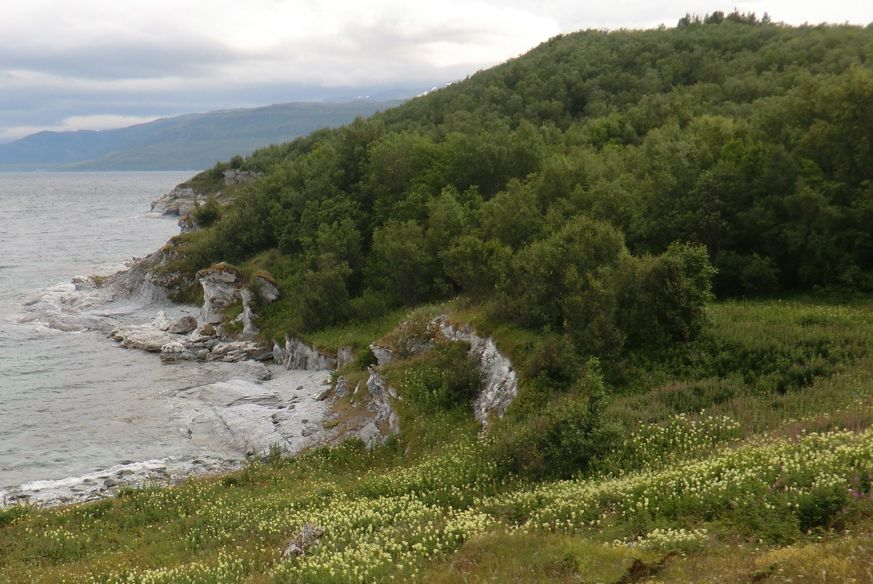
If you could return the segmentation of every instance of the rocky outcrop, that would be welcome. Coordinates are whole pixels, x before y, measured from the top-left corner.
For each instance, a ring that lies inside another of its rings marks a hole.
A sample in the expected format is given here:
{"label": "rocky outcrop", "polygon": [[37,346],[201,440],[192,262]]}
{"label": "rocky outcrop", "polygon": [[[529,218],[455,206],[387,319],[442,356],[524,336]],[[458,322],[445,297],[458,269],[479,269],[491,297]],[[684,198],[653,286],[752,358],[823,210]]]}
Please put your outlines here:
{"label": "rocky outcrop", "polygon": [[337,362],[336,367],[341,368],[346,365],[354,361],[356,357],[351,346],[343,346],[338,349],[336,358]]}
{"label": "rocky outcrop", "polygon": [[320,539],[324,534],[324,529],[314,524],[309,523],[305,523],[300,531],[285,547],[282,553],[282,559],[287,559],[300,557],[306,555],[309,550],[317,545]]}
{"label": "rocky outcrop", "polygon": [[277,285],[266,275],[258,274],[253,277],[249,287],[245,286],[244,279],[239,271],[223,263],[220,263],[197,272],[197,278],[203,290],[204,302],[201,311],[201,318],[204,323],[218,325],[224,322],[226,309],[237,301],[241,301],[243,309],[237,320],[242,326],[241,338],[246,339],[253,339],[258,332],[254,322],[256,316],[252,310],[252,289],[256,292],[261,302],[267,304],[274,302],[281,294]]}
{"label": "rocky outcrop", "polygon": [[180,228],[180,233],[189,233],[194,231],[198,229],[198,225],[193,213],[181,215],[177,223]]}
{"label": "rocky outcrop", "polygon": [[329,370],[337,368],[337,359],[316,349],[310,345],[299,339],[286,336],[284,349],[275,343],[272,352],[275,363],[283,365],[286,369],[305,370]]}
{"label": "rocky outcrop", "polygon": [[203,290],[204,302],[201,311],[201,318],[204,323],[216,325],[224,321],[224,310],[238,300],[242,281],[241,273],[225,264],[221,263],[197,272],[197,279]]}
{"label": "rocky outcrop", "polygon": [[390,348],[374,344],[370,344],[369,347],[375,358],[379,366],[384,366],[394,360],[394,353]]}
{"label": "rocky outcrop", "polygon": [[518,388],[518,379],[510,360],[500,353],[491,337],[479,337],[471,327],[457,327],[451,324],[446,316],[442,315],[423,325],[419,322],[403,323],[384,345],[371,344],[370,348],[376,358],[378,366],[382,366],[398,358],[405,358],[431,350],[434,346],[434,340],[440,338],[450,341],[460,341],[470,345],[470,357],[476,361],[482,373],[484,386],[473,402],[474,416],[486,429],[491,416],[502,416],[517,394]]}
{"label": "rocky outcrop", "polygon": [[111,296],[107,301],[123,298],[131,300],[144,306],[166,302],[168,296],[173,296],[195,285],[196,281],[191,275],[172,269],[172,264],[182,257],[177,248],[178,240],[173,238],[157,251],[142,258],[135,258],[128,262],[126,269],[104,278],[95,279],[95,282],[103,292]]}
{"label": "rocky outcrop", "polygon": [[245,184],[250,182],[261,176],[260,173],[231,168],[224,171],[223,175],[225,186],[231,186],[239,184]]}
{"label": "rocky outcrop", "polygon": [[110,337],[117,341],[125,348],[136,349],[159,353],[165,345],[176,342],[176,336],[168,331],[171,322],[162,311],[149,323],[116,328],[110,332]]}
{"label": "rocky outcrop", "polygon": [[151,212],[166,215],[175,215],[182,216],[190,214],[195,208],[198,202],[206,199],[197,195],[192,188],[177,186],[171,191],[152,202],[151,207]]}
{"label": "rocky outcrop", "polygon": [[349,392],[347,379],[343,376],[340,376],[337,380],[335,386],[335,398],[338,399],[345,397]]}
{"label": "rocky outcrop", "polygon": [[266,454],[271,447],[277,446],[286,454],[295,454],[308,447],[323,444],[334,437],[334,429],[324,426],[331,413],[330,401],[318,401],[318,395],[329,385],[325,383],[326,372],[296,371],[280,371],[270,378],[252,377],[245,379],[238,377],[180,390],[170,397],[172,404],[186,414],[179,420],[195,446],[221,444],[238,456]]}
{"label": "rocky outcrop", "polygon": [[441,316],[434,319],[431,323],[434,332],[451,341],[461,341],[470,344],[470,357],[476,360],[483,375],[483,389],[473,401],[474,416],[485,428],[493,415],[502,416],[517,394],[518,388],[518,380],[510,360],[501,354],[492,339],[479,336],[471,327],[456,327],[449,322],[447,317]]}
{"label": "rocky outcrop", "polygon": [[162,359],[169,361],[185,360],[211,362],[239,362],[249,360],[263,361],[272,357],[269,349],[260,343],[247,340],[230,339],[219,336],[215,328],[209,325],[184,333],[173,333],[182,321],[186,327],[192,322],[196,325],[196,319],[190,316],[185,316],[171,322],[162,311],[151,323],[118,327],[112,330],[109,336],[125,348],[142,350],[161,354]]}
{"label": "rocky outcrop", "polygon": [[261,301],[265,304],[269,304],[277,300],[280,296],[281,292],[277,284],[267,274],[259,273],[252,279],[255,285],[254,287]]}
{"label": "rocky outcrop", "polygon": [[187,315],[179,318],[171,323],[167,329],[168,332],[174,334],[187,334],[193,332],[198,326],[197,320],[193,316]]}
{"label": "rocky outcrop", "polygon": [[359,437],[370,447],[381,444],[388,436],[399,433],[399,420],[389,398],[397,396],[396,391],[389,387],[384,380],[376,367],[371,366],[368,370],[369,376],[366,384],[370,399],[367,407],[370,413],[369,421],[358,430],[355,434]]}
{"label": "rocky outcrop", "polygon": [[247,288],[242,288],[239,292],[242,301],[243,309],[241,313],[236,319],[242,324],[243,328],[239,336],[243,339],[254,339],[259,332],[254,323],[255,316],[251,307],[251,293]]}

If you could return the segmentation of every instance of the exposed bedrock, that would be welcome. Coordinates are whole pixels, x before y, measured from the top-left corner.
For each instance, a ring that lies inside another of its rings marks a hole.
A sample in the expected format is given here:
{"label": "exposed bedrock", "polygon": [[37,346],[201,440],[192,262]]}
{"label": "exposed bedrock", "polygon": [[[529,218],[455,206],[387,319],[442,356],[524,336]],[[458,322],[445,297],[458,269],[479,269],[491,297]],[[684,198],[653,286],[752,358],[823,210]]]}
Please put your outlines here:
{"label": "exposed bedrock", "polygon": [[[492,338],[479,336],[470,326],[454,326],[444,314],[428,322],[427,330],[400,336],[400,347],[371,344],[370,348],[377,360],[379,367],[389,363],[400,355],[413,355],[425,352],[433,348],[435,339],[441,338],[451,341],[460,341],[470,344],[470,357],[475,360],[482,373],[484,386],[472,404],[476,419],[485,427],[492,416],[502,416],[517,394],[518,388],[517,375],[510,360],[501,354]],[[399,329],[403,331],[404,325]]]}
{"label": "exposed bedrock", "polygon": [[110,336],[125,348],[142,350],[161,354],[162,359],[169,361],[189,360],[200,361],[239,362],[249,360],[261,361],[271,359],[270,349],[257,341],[233,339],[220,336],[216,328],[210,325],[204,325],[186,333],[172,332],[179,327],[180,320],[186,327],[196,320],[192,317],[183,317],[175,321],[170,321],[161,311],[150,323],[117,327],[110,332]]}
{"label": "exposed bedrock", "polygon": [[336,357],[320,351],[303,341],[299,339],[286,336],[284,347],[274,344],[273,351],[273,358],[276,363],[282,365],[287,369],[302,370],[331,370],[337,368],[337,361]]}
{"label": "exposed bedrock", "polygon": [[192,188],[177,186],[171,191],[163,195],[151,203],[151,213],[159,213],[163,215],[176,215],[183,216],[192,212],[199,201],[205,200],[205,197],[199,197]]}
{"label": "exposed bedrock", "polygon": [[224,310],[241,298],[240,291],[242,284],[242,276],[238,271],[222,263],[199,271],[196,278],[202,287],[204,300],[201,310],[201,319],[203,323],[215,325],[220,324],[224,321]]}
{"label": "exposed bedrock", "polygon": [[446,316],[440,316],[431,321],[430,328],[449,341],[460,341],[469,343],[470,347],[469,355],[476,360],[483,375],[483,389],[473,401],[474,416],[486,428],[489,418],[494,415],[501,417],[518,393],[517,375],[510,360],[499,352],[492,338],[478,336],[470,326],[457,327],[450,323]]}
{"label": "exposed bedrock", "polygon": [[254,292],[262,303],[269,304],[278,299],[282,293],[275,282],[265,274],[255,274],[247,284],[239,271],[223,262],[197,272],[197,279],[203,290],[204,301],[201,311],[201,322],[215,325],[223,323],[225,316],[224,311],[239,300],[244,305],[241,320],[244,326],[244,334],[253,336],[258,333],[253,324],[255,315],[250,311]]}

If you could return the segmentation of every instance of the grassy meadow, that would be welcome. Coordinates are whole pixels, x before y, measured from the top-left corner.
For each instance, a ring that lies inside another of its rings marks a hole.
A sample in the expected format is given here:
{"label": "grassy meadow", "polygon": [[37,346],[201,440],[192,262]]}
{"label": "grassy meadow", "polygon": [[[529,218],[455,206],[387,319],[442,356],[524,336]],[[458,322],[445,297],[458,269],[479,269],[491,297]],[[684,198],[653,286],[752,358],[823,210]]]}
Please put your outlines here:
{"label": "grassy meadow", "polygon": [[[438,351],[395,364],[384,372],[400,393],[401,434],[371,452],[352,442],[289,459],[274,454],[230,475],[194,479],[173,487],[147,486],[92,503],[43,510],[19,506],[0,511],[0,580],[7,582],[312,582],[774,582],[873,582],[873,302],[865,299],[824,300],[808,298],[719,302],[708,307],[709,326],[697,341],[661,354],[633,354],[603,370],[605,393],[599,415],[617,429],[608,448],[570,476],[559,479],[521,472],[501,458],[501,433],[513,425],[514,410],[534,407],[538,387],[531,364],[518,360],[537,343],[519,331],[499,327],[492,331],[500,347],[516,359],[523,386],[516,404],[490,434],[481,435],[464,400],[446,401],[465,372]],[[323,535],[303,556],[282,559],[284,546],[308,523],[323,528]],[[385,328],[379,324],[325,333],[323,344]],[[454,317],[488,322],[471,308],[455,307]]]}

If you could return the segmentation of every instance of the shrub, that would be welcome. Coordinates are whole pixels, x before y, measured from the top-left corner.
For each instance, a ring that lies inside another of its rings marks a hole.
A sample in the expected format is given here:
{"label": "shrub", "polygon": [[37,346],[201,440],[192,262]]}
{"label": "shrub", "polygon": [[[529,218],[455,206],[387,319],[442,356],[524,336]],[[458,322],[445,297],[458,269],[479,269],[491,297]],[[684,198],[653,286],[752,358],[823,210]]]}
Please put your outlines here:
{"label": "shrub", "polygon": [[438,342],[434,350],[429,351],[415,360],[405,368],[400,376],[400,389],[403,396],[425,412],[432,412],[452,409],[458,407],[468,408],[470,402],[481,386],[481,374],[476,364],[469,356],[469,345],[461,342]]}
{"label": "shrub", "polygon": [[602,407],[606,392],[602,377],[595,363],[590,364],[588,373],[578,381],[573,391],[553,397],[537,411],[522,419],[506,417],[495,427],[491,454],[501,466],[504,472],[532,479],[568,478],[576,473],[586,471],[594,461],[609,452],[617,442],[620,434],[618,427],[606,421],[602,415]]}
{"label": "shrub", "polygon": [[503,283],[512,257],[511,249],[495,239],[485,241],[474,235],[466,235],[457,239],[452,246],[440,255],[446,274],[467,294],[476,299],[483,299],[494,293],[495,288]]}
{"label": "shrub", "polygon": [[30,512],[31,508],[26,505],[14,505],[0,510],[0,527],[12,524],[17,519],[26,515]]}
{"label": "shrub", "polygon": [[828,528],[832,527],[839,514],[844,510],[849,501],[849,493],[843,484],[837,485],[825,485],[814,488],[808,493],[801,496],[797,502],[797,508],[796,512],[800,530],[804,532],[818,528]]}
{"label": "shrub", "polygon": [[368,368],[369,366],[374,365],[378,362],[376,357],[371,348],[368,346],[359,351],[355,359],[355,364],[357,368],[364,370]]}
{"label": "shrub", "polygon": [[655,345],[690,340],[698,336],[706,321],[705,306],[712,298],[711,285],[715,272],[709,261],[705,246],[673,243],[663,255],[638,259],[632,279],[624,288],[621,314],[622,318],[621,328],[628,336],[628,343],[635,345]]}
{"label": "shrub", "polygon": [[193,213],[194,218],[198,226],[202,228],[207,228],[216,223],[221,216],[221,207],[215,198],[210,195],[204,204],[197,204]]}
{"label": "shrub", "polygon": [[579,377],[582,372],[582,361],[577,352],[573,350],[572,342],[564,336],[550,333],[537,343],[529,353],[522,369],[522,373],[526,379],[534,381],[539,385],[552,390],[567,390]]}

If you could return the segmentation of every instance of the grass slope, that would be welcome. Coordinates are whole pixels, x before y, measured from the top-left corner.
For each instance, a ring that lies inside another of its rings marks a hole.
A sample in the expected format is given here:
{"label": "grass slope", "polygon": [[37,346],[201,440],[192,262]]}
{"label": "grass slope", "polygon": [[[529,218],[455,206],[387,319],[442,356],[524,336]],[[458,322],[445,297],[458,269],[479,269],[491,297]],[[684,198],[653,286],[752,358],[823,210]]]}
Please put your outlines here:
{"label": "grass slope", "polygon": [[[371,453],[352,443],[289,460],[274,456],[234,474],[188,481],[176,487],[127,490],[114,499],[48,511],[15,507],[0,512],[0,572],[8,582],[699,582],[869,582],[873,576],[870,544],[873,526],[873,305],[868,301],[823,302],[815,299],[720,302],[708,308],[711,326],[696,345],[658,357],[640,355],[628,361],[626,380],[614,386],[603,415],[623,423],[627,430],[614,449],[584,473],[563,481],[533,481],[508,473],[493,455],[492,438],[481,439],[466,407],[434,410],[415,385],[440,363],[423,356],[396,364],[386,375],[400,390],[401,436]],[[301,558],[282,560],[281,550],[306,522],[326,530],[318,545]],[[496,330],[498,344],[514,340],[511,331]],[[347,337],[336,331],[325,335],[325,345]]]}

